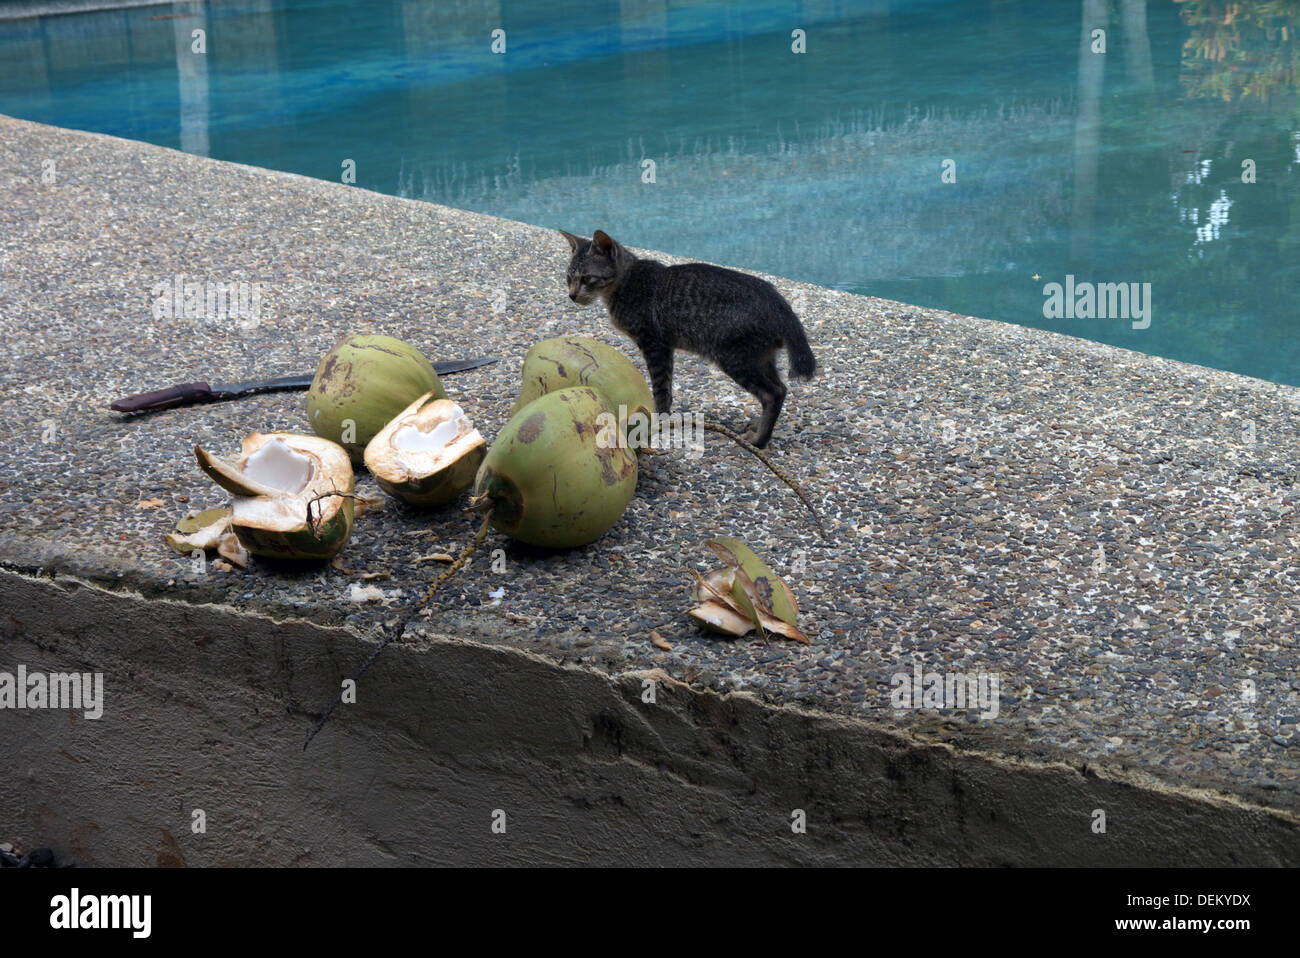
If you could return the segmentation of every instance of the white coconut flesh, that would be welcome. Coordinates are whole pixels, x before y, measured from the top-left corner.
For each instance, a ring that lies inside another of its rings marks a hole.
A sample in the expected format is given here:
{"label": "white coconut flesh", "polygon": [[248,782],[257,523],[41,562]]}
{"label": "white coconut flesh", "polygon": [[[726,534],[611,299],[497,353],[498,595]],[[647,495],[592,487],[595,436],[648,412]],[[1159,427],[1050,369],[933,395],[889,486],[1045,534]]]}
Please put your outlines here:
{"label": "white coconut flesh", "polygon": [[[318,496],[331,491],[351,492],[353,487],[352,468],[346,452],[335,444],[317,437],[298,435],[266,435],[255,433],[244,440],[244,455],[239,466],[245,475],[260,485],[277,490],[276,495],[234,496],[232,506],[232,520],[235,524],[281,532],[298,531],[306,526],[308,503]],[[321,523],[329,522],[346,501],[338,495],[318,499],[312,507],[312,518]]]}
{"label": "white coconut flesh", "polygon": [[402,481],[427,477],[448,467],[485,442],[461,407],[450,400],[435,400],[427,403],[427,396],[415,402],[385,427],[366,450],[366,466],[375,474],[389,481]]}
{"label": "white coconut flesh", "polygon": [[279,439],[273,439],[265,444],[244,461],[242,470],[247,477],[258,483],[286,493],[296,494],[306,487],[314,472],[314,464],[308,456],[296,452]]}

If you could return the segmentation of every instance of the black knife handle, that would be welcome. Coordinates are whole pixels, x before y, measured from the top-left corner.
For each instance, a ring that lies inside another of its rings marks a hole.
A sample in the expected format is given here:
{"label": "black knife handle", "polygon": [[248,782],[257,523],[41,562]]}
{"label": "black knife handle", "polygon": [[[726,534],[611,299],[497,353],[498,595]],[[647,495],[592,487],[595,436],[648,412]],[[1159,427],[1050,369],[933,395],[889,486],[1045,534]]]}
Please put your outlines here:
{"label": "black knife handle", "polygon": [[211,396],[211,388],[207,382],[195,382],[175,385],[164,389],[133,395],[115,401],[109,406],[112,410],[120,412],[135,412],[147,410],[159,410],[181,405],[209,400]]}

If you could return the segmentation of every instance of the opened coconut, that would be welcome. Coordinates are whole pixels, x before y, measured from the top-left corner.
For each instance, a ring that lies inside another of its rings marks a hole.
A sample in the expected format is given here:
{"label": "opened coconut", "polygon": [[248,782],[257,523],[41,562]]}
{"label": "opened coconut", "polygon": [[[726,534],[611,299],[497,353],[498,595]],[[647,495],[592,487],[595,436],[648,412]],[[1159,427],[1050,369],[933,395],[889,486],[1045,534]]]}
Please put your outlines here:
{"label": "opened coconut", "polygon": [[460,406],[430,391],[412,402],[366,445],[364,463],[384,491],[414,505],[427,506],[440,505],[452,501],[471,486],[486,453],[486,442]]}
{"label": "opened coconut", "polygon": [[323,560],[331,558],[343,548],[350,535],[354,513],[354,476],[347,452],[340,445],[318,437],[287,433],[252,433],[243,440],[241,454],[234,460],[219,459],[196,445],[195,452],[199,465],[208,476],[232,494],[230,526],[241,544],[252,554],[272,558]]}

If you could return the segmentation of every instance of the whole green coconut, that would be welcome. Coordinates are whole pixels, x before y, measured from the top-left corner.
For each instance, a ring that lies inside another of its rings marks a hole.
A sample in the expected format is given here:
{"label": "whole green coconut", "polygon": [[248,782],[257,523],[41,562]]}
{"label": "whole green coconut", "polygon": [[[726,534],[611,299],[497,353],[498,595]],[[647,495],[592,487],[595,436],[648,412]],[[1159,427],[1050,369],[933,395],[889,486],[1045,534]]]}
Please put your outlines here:
{"label": "whole green coconut", "polygon": [[470,505],[479,511],[492,510],[492,526],[521,542],[551,548],[573,548],[599,539],[619,520],[634,494],[637,478],[637,457],[635,452],[609,440],[602,419],[613,416],[603,398],[590,387],[570,387],[545,394],[521,408],[501,430],[478,470]]}
{"label": "whole green coconut", "polygon": [[306,398],[308,421],[316,435],[343,445],[355,465],[362,465],[366,444],[393,419],[419,397],[432,391],[435,399],[445,399],[446,395],[432,364],[416,347],[389,336],[367,334],[346,337],[330,349],[322,359]]}
{"label": "whole green coconut", "polygon": [[523,364],[520,393],[512,411],[512,416],[540,396],[568,387],[587,386],[596,389],[616,416],[620,406],[626,407],[628,419],[639,413],[648,416],[655,410],[651,392],[638,368],[616,348],[588,337],[568,336],[553,338],[537,343],[528,351]]}

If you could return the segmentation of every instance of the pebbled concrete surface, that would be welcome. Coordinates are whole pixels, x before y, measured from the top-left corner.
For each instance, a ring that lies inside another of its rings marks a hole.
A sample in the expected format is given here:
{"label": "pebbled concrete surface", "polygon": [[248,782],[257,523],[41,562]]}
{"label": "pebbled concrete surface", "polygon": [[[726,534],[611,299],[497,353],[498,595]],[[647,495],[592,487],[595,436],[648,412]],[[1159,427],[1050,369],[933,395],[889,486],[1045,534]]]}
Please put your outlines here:
{"label": "pebbled concrete surface", "polygon": [[[1028,329],[775,280],[799,309],[824,372],[813,384],[794,384],[772,449],[829,518],[832,534],[823,541],[764,468],[711,434],[702,461],[663,455],[646,463],[632,507],[608,536],[589,548],[551,556],[491,538],[486,549],[503,549],[505,572],[492,572],[487,552],[413,620],[417,600],[439,569],[419,557],[464,546],[473,524],[454,508],[423,515],[389,502],[361,517],[340,568],[197,572],[165,548],[161,537],[185,510],[222,504],[224,495],[192,465],[193,444],[229,451],[252,429],[305,429],[301,394],[280,394],[123,420],[105,407],[116,396],[178,382],[308,372],[341,334],[368,330],[411,340],[436,360],[492,352],[503,362],[446,380],[490,440],[507,418],[523,354],[536,339],[573,332],[598,336],[636,356],[597,309],[577,310],[559,283],[568,251],[561,237],[536,227],[103,137],[0,118],[0,325],[8,347],[0,357],[0,434],[8,466],[0,483],[0,563],[19,576],[61,576],[192,608],[308,622],[350,639],[349,654],[316,671],[315,696],[265,688],[248,706],[289,711],[302,734],[382,626],[405,631],[404,658],[454,642],[617,684],[653,668],[705,699],[740,692],[754,708],[805,711],[918,750],[1041,768],[1086,769],[1122,786],[1113,795],[1173,795],[1177,809],[1242,808],[1266,838],[1255,854],[1216,845],[1205,861],[1300,862],[1300,676],[1295,645],[1300,609],[1295,448],[1300,391]],[[701,542],[719,533],[749,540],[796,589],[812,647],[719,639],[697,632],[686,618],[688,569],[713,565]],[[891,678],[922,660],[927,671],[999,674],[999,716],[891,708]],[[262,283],[261,320],[153,319],[150,289],[180,274],[197,281]],[[702,362],[681,356],[676,391],[679,405],[738,426],[752,414],[750,400]],[[921,829],[937,860],[960,861],[961,849],[938,827]],[[11,603],[6,634],[51,649]],[[1189,847],[1206,831],[1205,819],[1181,812],[1171,826]],[[993,861],[1002,836],[992,828],[966,847]],[[350,602],[353,583],[383,588],[384,604]],[[142,715],[168,698],[162,686],[138,699]],[[1040,802],[1026,831],[1057,820]],[[171,681],[203,683],[194,669],[176,668]],[[1143,845],[1128,844],[1124,861],[1144,862]],[[809,754],[812,744],[793,734],[785,746]],[[1013,791],[990,790],[982,801],[1012,801]],[[344,712],[338,726],[381,719]],[[42,182],[43,160],[54,160],[55,184]],[[262,655],[250,624],[244,652]],[[1092,814],[1060,793],[1072,816]],[[6,643],[1,670],[20,645]],[[674,646],[656,649],[652,629]],[[514,695],[503,675],[495,694]]]}

